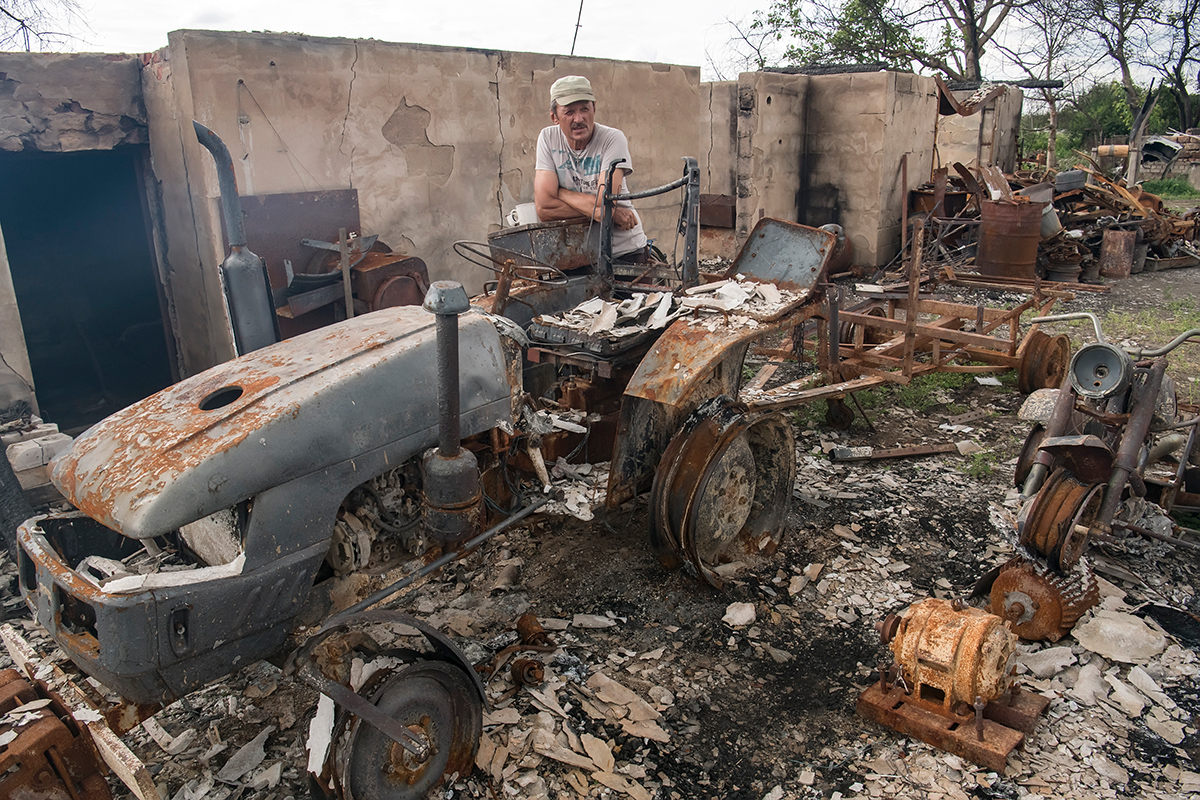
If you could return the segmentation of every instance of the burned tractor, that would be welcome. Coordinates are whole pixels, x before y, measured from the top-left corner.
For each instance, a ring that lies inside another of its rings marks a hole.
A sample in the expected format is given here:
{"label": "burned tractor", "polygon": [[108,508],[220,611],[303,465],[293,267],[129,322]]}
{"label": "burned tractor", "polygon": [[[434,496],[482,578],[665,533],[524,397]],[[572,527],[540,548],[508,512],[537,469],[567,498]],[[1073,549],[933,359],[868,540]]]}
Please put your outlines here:
{"label": "burned tractor", "polygon": [[[146,713],[259,659],[273,659],[323,693],[312,731],[309,770],[320,792],[344,798],[423,796],[446,777],[471,770],[486,698],[473,666],[447,637],[409,616],[369,608],[534,512],[619,504],[652,489],[655,545],[715,583],[717,565],[752,552],[771,553],[780,541],[795,475],[794,436],[781,411],[751,409],[736,401],[749,342],[786,329],[820,298],[819,286],[835,237],[828,232],[768,219],[761,221],[729,274],[700,288],[694,255],[698,169],[690,158],[681,179],[661,190],[686,189],[681,229],[691,234],[682,271],[654,279],[618,274],[607,250],[597,264],[563,271],[529,254],[487,251],[503,290],[469,300],[458,284],[434,283],[423,306],[383,309],[272,344],[270,324],[234,319],[243,354],[116,413],[88,430],[53,464],[53,480],[73,509],[32,517],[18,530],[20,588],[35,618],[79,667]],[[592,465],[591,495],[556,498],[546,465]],[[264,298],[256,265],[239,240],[226,267]]]}

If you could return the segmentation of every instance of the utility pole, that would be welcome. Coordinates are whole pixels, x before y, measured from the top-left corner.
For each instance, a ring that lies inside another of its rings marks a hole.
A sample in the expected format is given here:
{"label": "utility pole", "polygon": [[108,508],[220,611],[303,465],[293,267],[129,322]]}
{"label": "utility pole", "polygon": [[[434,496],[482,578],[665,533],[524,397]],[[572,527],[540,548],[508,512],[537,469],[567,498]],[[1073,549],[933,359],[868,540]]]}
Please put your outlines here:
{"label": "utility pole", "polygon": [[573,57],[581,21],[584,0],[580,0],[579,12],[578,12],[576,25],[571,48],[570,55]]}

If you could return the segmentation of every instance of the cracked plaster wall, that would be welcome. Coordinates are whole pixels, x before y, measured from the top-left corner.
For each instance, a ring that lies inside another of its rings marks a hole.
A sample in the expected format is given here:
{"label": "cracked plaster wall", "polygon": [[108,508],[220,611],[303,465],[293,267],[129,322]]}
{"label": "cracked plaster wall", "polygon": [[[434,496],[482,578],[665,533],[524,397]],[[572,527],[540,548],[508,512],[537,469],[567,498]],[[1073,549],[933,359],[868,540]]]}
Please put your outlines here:
{"label": "cracked plaster wall", "polygon": [[701,154],[699,163],[702,183],[701,191],[707,193],[722,194],[735,194],[737,181],[736,149],[732,146],[737,141],[738,111],[738,81],[722,81],[701,84],[701,96],[700,132]]}
{"label": "cracked plaster wall", "polygon": [[[356,188],[363,231],[427,261],[431,279],[456,279],[475,292],[491,274],[457,257],[451,246],[460,239],[483,241],[517,203],[532,201],[536,136],[549,122],[549,86],[558,76],[575,73],[589,76],[598,95],[597,121],[622,128],[629,138],[635,169],[630,188],[638,190],[667,183],[683,174],[679,156],[699,154],[699,68],[419,45],[287,35],[178,31],[170,34],[168,47],[144,70],[152,149],[166,209],[164,220],[172,279],[187,290],[177,290],[179,326],[190,333],[182,348],[190,372],[221,361],[232,353],[216,267],[223,257],[216,174],[208,155],[185,128],[193,117],[214,130],[230,148],[242,195]],[[648,234],[669,242],[677,214],[677,194],[663,200],[639,202]]]}
{"label": "cracked plaster wall", "polygon": [[31,150],[50,152],[109,149],[122,144],[143,144],[147,141],[146,118],[138,83],[139,57],[121,54],[0,53],[0,150],[12,151]]}

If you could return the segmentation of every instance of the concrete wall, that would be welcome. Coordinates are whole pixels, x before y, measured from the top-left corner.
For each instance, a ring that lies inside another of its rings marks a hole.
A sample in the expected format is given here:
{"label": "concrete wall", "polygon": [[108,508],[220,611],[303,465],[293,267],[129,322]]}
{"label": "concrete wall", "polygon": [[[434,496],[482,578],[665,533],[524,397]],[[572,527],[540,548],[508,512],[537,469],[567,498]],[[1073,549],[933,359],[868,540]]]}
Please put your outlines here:
{"label": "concrete wall", "polygon": [[108,149],[121,144],[143,144],[147,141],[146,120],[138,84],[139,57],[121,54],[0,53],[0,151],[36,150],[44,152]]}
{"label": "concrete wall", "polygon": [[[1018,87],[1009,85],[1002,94],[990,101],[979,112],[967,117],[952,115],[939,118],[936,145],[940,165],[949,166],[958,161],[967,165],[998,165],[1003,171],[1012,172],[1016,166],[1019,125],[1023,94]],[[954,96],[961,101],[971,97],[973,91],[955,91]]]}
{"label": "concrete wall", "polygon": [[[902,214],[909,190],[929,180],[933,169],[933,151],[934,135],[932,127],[937,105],[936,85],[931,78],[902,73],[891,73],[889,84],[891,100],[884,139],[884,153],[880,166],[881,192],[878,210],[878,234],[873,246],[874,258],[873,265],[887,264],[900,250],[902,235]],[[907,172],[907,184],[903,183],[903,172]],[[901,168],[902,159],[906,164],[906,169]]]}
{"label": "concrete wall", "polygon": [[[806,175],[802,190],[799,222],[815,226],[833,222],[842,226],[855,247],[854,263],[876,266],[887,263],[898,251],[901,239],[900,222],[907,190],[928,179],[932,157],[934,117],[936,113],[936,86],[932,79],[904,73],[874,72],[812,77],[809,83]],[[908,185],[901,183],[901,159],[907,155]]]}
{"label": "concrete wall", "polygon": [[698,162],[701,174],[701,191],[705,193],[733,195],[736,191],[736,149],[734,144],[737,140],[738,128],[738,81],[720,81],[700,84],[700,96],[699,133],[701,149]]}
{"label": "concrete wall", "polygon": [[766,215],[792,222],[798,221],[798,205],[804,167],[807,114],[806,105],[809,80],[808,76],[758,72],[739,75],[738,84],[737,172],[737,232],[739,239],[748,236],[754,225]]}
{"label": "concrete wall", "polygon": [[24,332],[18,308],[2,231],[0,229],[0,357],[31,387],[35,386],[27,350]]}
{"label": "concrete wall", "polygon": [[[516,203],[532,200],[536,136],[549,121],[549,86],[558,76],[575,73],[589,76],[598,95],[597,121],[622,128],[629,138],[634,165],[632,190],[668,183],[683,174],[680,156],[700,153],[698,68],[304,36],[178,31],[170,34],[169,45],[143,71],[155,172],[162,185],[166,250],[179,324],[187,332],[182,358],[190,372],[227,358],[232,351],[226,325],[208,324],[224,316],[216,268],[223,256],[216,175],[210,160],[188,128],[193,117],[211,128],[230,146],[242,195],[353,188],[358,191],[362,230],[427,261],[431,279],[457,279],[475,292],[489,275],[452,253],[456,239],[482,241]],[[666,240],[672,233],[678,197],[639,202],[648,234]]]}

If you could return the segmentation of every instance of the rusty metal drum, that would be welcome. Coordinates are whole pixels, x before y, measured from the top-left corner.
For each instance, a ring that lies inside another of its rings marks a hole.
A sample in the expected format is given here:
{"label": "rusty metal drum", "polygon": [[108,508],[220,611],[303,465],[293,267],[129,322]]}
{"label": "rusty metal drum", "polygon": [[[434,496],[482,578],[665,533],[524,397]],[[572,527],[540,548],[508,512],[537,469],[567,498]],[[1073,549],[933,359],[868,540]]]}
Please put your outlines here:
{"label": "rusty metal drum", "polygon": [[1034,278],[1043,209],[1046,204],[1033,202],[1019,203],[985,200],[982,205],[981,224],[976,259],[976,265],[982,275],[1006,278]]}

